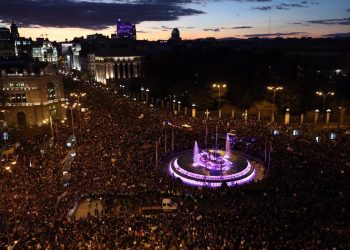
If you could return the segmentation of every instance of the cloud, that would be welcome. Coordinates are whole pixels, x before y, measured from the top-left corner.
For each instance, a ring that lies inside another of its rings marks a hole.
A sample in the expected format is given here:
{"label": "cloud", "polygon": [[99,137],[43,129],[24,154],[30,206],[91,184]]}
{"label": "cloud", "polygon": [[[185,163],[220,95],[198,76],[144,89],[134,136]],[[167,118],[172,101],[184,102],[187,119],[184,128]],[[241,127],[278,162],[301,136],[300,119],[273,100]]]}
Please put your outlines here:
{"label": "cloud", "polygon": [[67,0],[39,0],[35,1],[31,0],[13,0],[9,1],[2,1],[1,5],[1,9],[6,11],[0,11],[0,20],[9,23],[11,19],[15,19],[19,26],[24,27],[42,26],[43,27],[57,27],[62,28],[69,27],[73,27],[98,30],[115,25],[117,16],[136,24],[145,21],[173,21],[183,16],[188,16],[204,14],[205,12],[191,8],[187,8],[184,4],[194,1],[188,0],[176,0],[172,1],[168,0],[141,0],[127,1],[123,0],[105,1],[89,1]]}
{"label": "cloud", "polygon": [[350,38],[350,32],[346,32],[348,33],[337,33],[327,34],[323,35],[323,37],[334,38]]}
{"label": "cloud", "polygon": [[232,27],[221,27],[220,29],[226,30],[231,29],[249,29],[254,27],[251,26],[236,26]]}
{"label": "cloud", "polygon": [[254,27],[251,26],[237,26],[235,27],[231,27],[231,29],[249,29]]}
{"label": "cloud", "polygon": [[281,3],[276,5],[264,6],[252,7],[252,9],[258,10],[265,11],[273,9],[282,10],[288,10],[292,8],[308,8],[310,3],[314,5],[319,3],[318,2],[314,2],[302,1],[298,3]]}
{"label": "cloud", "polygon": [[308,24],[301,22],[294,22],[292,23],[287,23],[289,24],[296,25],[309,26],[311,25],[309,24]]}
{"label": "cloud", "polygon": [[184,29],[192,29],[196,28],[192,26],[185,27],[179,26],[181,27],[172,27],[164,26],[165,25],[158,27],[152,27],[152,29],[159,30],[164,30],[162,31],[166,30],[164,31],[175,29],[173,28]]}
{"label": "cloud", "polygon": [[217,32],[221,31],[220,30],[220,28],[207,28],[202,30],[206,31]]}
{"label": "cloud", "polygon": [[257,37],[273,37],[290,36],[295,36],[308,34],[305,32],[286,32],[284,33],[270,33],[254,34],[249,34],[244,36],[250,38]]}
{"label": "cloud", "polygon": [[264,11],[271,10],[272,8],[272,6],[262,6],[260,7],[252,7],[252,9]]}
{"label": "cloud", "polygon": [[166,30],[172,30],[173,28],[166,26],[161,26],[161,29]]}
{"label": "cloud", "polygon": [[307,1],[303,1],[299,3],[288,4],[286,3],[282,3],[274,7],[277,9],[280,10],[287,10],[291,8],[308,8],[309,6],[308,7],[308,3]]}
{"label": "cloud", "polygon": [[305,21],[308,23],[315,24],[332,25],[350,25],[350,18],[341,18],[339,19],[323,19],[317,20]]}

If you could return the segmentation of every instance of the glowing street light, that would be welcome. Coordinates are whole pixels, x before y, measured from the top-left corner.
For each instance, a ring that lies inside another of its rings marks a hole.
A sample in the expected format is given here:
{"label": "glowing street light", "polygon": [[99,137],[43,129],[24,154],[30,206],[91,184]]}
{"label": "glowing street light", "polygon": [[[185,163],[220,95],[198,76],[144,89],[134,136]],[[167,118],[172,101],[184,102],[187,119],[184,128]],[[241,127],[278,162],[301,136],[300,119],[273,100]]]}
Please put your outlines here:
{"label": "glowing street light", "polygon": [[327,96],[333,96],[336,94],[333,92],[329,92],[317,91],[316,94],[317,95],[323,98],[322,106],[321,121],[323,122],[324,113],[325,105],[325,101]]}
{"label": "glowing street light", "polygon": [[145,89],[143,88],[145,87],[141,87],[141,98],[142,102],[144,98],[143,94]]}
{"label": "glowing street light", "polygon": [[77,103],[71,104],[70,104],[67,102],[66,104],[62,104],[61,106],[67,109],[68,108],[70,108],[71,119],[72,125],[72,131],[73,135],[75,135],[74,124],[73,109],[74,108],[76,107]]}
{"label": "glowing street light", "polygon": [[268,90],[273,92],[273,104],[271,118],[271,122],[274,122],[275,118],[275,104],[276,92],[278,91],[282,91],[283,89],[283,87],[281,86],[268,86],[267,88]]}
{"label": "glowing street light", "polygon": [[196,105],[194,104],[192,104],[192,118],[195,118],[196,116]]}
{"label": "glowing street light", "polygon": [[211,86],[215,89],[218,89],[219,91],[219,113],[218,117],[221,118],[221,91],[222,87],[223,89],[227,87],[227,85],[225,84],[214,84]]}

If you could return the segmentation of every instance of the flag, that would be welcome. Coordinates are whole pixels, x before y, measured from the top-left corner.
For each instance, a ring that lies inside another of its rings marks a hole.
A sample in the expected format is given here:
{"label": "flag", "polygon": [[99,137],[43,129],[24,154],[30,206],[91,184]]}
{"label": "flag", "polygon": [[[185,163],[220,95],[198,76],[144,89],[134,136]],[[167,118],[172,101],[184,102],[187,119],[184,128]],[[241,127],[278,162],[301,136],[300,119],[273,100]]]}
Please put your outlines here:
{"label": "flag", "polygon": [[158,141],[157,139],[155,147],[156,149],[156,167],[158,167]]}
{"label": "flag", "polygon": [[206,123],[205,132],[205,148],[207,148],[207,142],[208,130],[207,125]]}
{"label": "flag", "polygon": [[172,127],[172,153],[174,150],[174,130]]}

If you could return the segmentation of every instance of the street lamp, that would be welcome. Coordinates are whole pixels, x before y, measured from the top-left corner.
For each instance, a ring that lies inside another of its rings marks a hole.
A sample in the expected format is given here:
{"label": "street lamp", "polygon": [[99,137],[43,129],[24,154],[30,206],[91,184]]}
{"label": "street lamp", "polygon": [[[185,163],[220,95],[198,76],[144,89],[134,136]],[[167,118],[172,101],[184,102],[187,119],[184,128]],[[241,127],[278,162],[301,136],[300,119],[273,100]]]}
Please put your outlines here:
{"label": "street lamp", "polygon": [[345,108],[339,107],[339,111],[340,115],[339,120],[338,127],[342,128],[344,119]]}
{"label": "street lamp", "polygon": [[13,245],[10,245],[10,243],[7,245],[7,249],[9,250],[13,250],[18,242],[19,242],[19,240],[15,240]]}
{"label": "street lamp", "polygon": [[219,113],[218,117],[221,118],[221,88],[225,88],[228,86],[225,84],[213,84],[212,87],[218,89],[219,91],[219,98],[218,96],[219,102]]}
{"label": "street lamp", "polygon": [[336,94],[333,92],[329,92],[317,91],[316,94],[317,95],[322,97],[323,98],[322,107],[321,120],[323,123],[324,111],[325,105],[325,101],[327,96],[333,96]]}
{"label": "street lamp", "polygon": [[66,104],[62,104],[62,107],[66,108],[70,108],[71,119],[72,127],[72,131],[73,135],[75,135],[74,122],[73,111],[73,107],[74,109],[77,105],[77,103],[71,104],[70,104],[67,102]]}
{"label": "street lamp", "polygon": [[273,104],[271,118],[271,122],[274,122],[275,118],[275,105],[276,91],[282,91],[283,89],[283,87],[281,86],[268,86],[267,88],[268,90],[273,92]]}
{"label": "street lamp", "polygon": [[77,98],[78,100],[79,103],[80,98],[86,96],[86,93],[71,93],[70,96],[73,97]]}
{"label": "street lamp", "polygon": [[143,98],[144,87],[141,87],[141,99],[143,102],[144,96]]}
{"label": "street lamp", "polygon": [[146,91],[146,101],[148,104],[149,96],[149,89],[148,88],[144,91]]}
{"label": "street lamp", "polygon": [[124,97],[124,90],[125,86],[123,85],[119,85],[122,90],[122,93]]}
{"label": "street lamp", "polygon": [[192,118],[195,118],[196,116],[196,105],[194,104],[192,104]]}
{"label": "street lamp", "polygon": [[77,98],[77,103],[73,104],[76,105],[73,107],[78,106],[79,110],[79,130],[81,135],[81,104],[80,99],[81,97],[85,97],[86,95],[86,93],[71,93],[71,96]]}
{"label": "street lamp", "polygon": [[314,119],[315,129],[318,122],[318,119],[319,111],[317,108],[315,111],[315,115]]}

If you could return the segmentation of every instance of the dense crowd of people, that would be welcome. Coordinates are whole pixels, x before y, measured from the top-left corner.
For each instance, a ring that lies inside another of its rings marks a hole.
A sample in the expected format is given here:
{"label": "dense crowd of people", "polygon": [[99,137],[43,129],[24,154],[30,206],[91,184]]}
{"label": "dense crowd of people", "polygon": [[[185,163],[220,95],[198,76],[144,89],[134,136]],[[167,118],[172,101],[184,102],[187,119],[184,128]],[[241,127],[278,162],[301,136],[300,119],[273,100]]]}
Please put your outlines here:
{"label": "dense crowd of people", "polygon": [[[128,96],[118,95],[102,87],[79,85],[79,90],[88,94],[81,101],[87,111],[79,115],[75,110],[74,119],[82,119],[76,125],[77,144],[73,146],[76,154],[69,171],[72,176],[68,185],[62,185],[62,160],[69,152],[65,144],[72,131],[69,121],[54,124],[54,140],[50,143],[51,131],[48,126],[33,129],[26,136],[22,135],[22,145],[17,151],[17,159],[10,171],[2,167],[0,171],[1,196],[0,211],[0,250],[12,245],[16,249],[212,249],[348,249],[350,245],[349,181],[350,177],[350,138],[343,134],[334,141],[324,139],[318,143],[310,136],[291,137],[287,132],[278,136],[271,136],[271,127],[279,125],[262,121],[244,120],[192,118],[182,112],[174,115],[170,107],[160,107],[160,103],[149,104]],[[237,149],[262,160],[269,154],[266,178],[240,187],[211,189],[186,186],[165,171],[161,161],[178,151],[192,148],[195,140],[202,144],[214,145],[216,126],[221,136],[219,142],[223,146],[226,133],[234,130],[238,137]],[[111,201],[120,196],[128,196],[141,204],[148,193],[158,197],[173,195],[179,202],[179,211],[151,215],[128,213],[117,216],[111,212]],[[82,199],[101,198],[106,204],[102,213],[74,220],[74,210]],[[190,196],[194,198],[193,206],[181,206],[181,201]],[[198,207],[207,201],[209,205]],[[282,125],[280,131],[287,131]]]}

